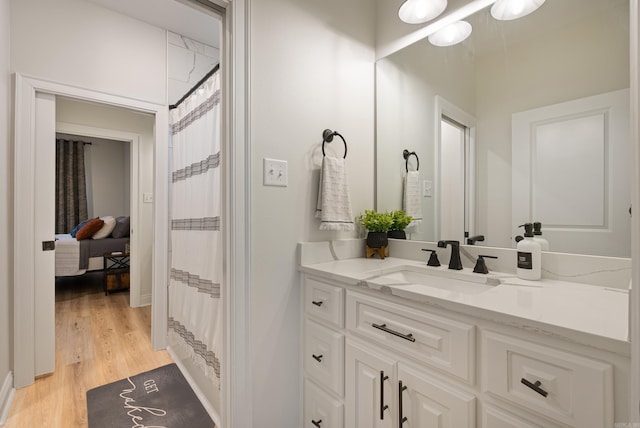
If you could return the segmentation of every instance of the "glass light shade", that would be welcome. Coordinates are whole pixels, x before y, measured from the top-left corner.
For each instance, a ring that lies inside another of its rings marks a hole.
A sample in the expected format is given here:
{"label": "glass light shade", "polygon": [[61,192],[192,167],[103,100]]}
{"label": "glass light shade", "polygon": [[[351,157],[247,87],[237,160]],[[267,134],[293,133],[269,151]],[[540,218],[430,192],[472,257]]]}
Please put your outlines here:
{"label": "glass light shade", "polygon": [[451,46],[461,42],[467,38],[472,33],[472,25],[465,21],[457,21],[447,26],[428,36],[429,42],[434,45],[443,47],[447,46]]}
{"label": "glass light shade", "polygon": [[411,24],[417,24],[426,22],[433,19],[441,14],[447,8],[447,0],[406,0],[400,7],[398,14],[399,18],[404,22]]}
{"label": "glass light shade", "polygon": [[493,5],[491,9],[491,15],[498,20],[511,20],[523,17],[533,12],[541,6],[546,0],[497,0]]}

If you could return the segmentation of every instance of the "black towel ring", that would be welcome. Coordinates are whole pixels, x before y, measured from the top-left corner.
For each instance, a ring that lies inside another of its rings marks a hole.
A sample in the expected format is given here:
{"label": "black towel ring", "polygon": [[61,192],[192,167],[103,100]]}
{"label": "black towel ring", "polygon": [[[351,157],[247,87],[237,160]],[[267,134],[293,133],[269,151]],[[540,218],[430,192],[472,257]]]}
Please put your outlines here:
{"label": "black towel ring", "polygon": [[345,150],[343,158],[346,158],[347,154],[347,144],[343,136],[336,131],[332,131],[329,129],[325,129],[323,132],[323,139],[322,150],[323,156],[327,156],[325,154],[324,144],[326,143],[330,143],[333,141],[333,137],[336,136],[340,137],[343,141]]}
{"label": "black towel ring", "polygon": [[420,170],[419,169],[419,159],[416,153],[414,152],[409,152],[406,148],[403,152],[403,157],[405,160],[405,164],[406,172],[409,172],[408,167],[408,158],[413,155],[414,156],[415,156],[417,163],[416,167],[416,171]]}

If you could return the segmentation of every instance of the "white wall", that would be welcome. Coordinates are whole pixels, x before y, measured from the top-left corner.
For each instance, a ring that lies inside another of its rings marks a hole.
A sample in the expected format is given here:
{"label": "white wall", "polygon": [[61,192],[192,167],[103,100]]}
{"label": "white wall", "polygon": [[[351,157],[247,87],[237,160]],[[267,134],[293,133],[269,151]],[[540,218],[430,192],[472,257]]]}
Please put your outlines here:
{"label": "white wall", "polygon": [[[153,134],[154,118],[150,115],[134,112],[126,109],[107,106],[58,98],[56,102],[56,120],[61,122],[126,132],[140,135],[139,158],[138,168],[139,172],[140,199],[143,192],[153,192],[153,154],[154,138]],[[139,237],[141,296],[151,295],[152,226],[153,222],[152,204],[139,202],[139,228],[137,232]],[[97,216],[110,214],[98,211],[93,214]],[[103,208],[110,211],[111,209]]]}
{"label": "white wall", "polygon": [[516,112],[629,87],[629,39],[628,28],[629,16],[628,5],[622,5],[606,14],[602,13],[592,20],[565,27],[559,31],[495,54],[479,58],[476,62],[477,136],[477,206],[476,231],[486,236],[486,245],[512,248],[511,226],[511,115]]}
{"label": "white wall", "polygon": [[85,147],[85,159],[87,170],[90,174],[92,204],[88,207],[89,217],[99,217],[110,215],[116,217],[122,215],[130,215],[129,207],[130,185],[128,178],[128,162],[130,151],[129,143],[103,140],[101,141],[93,141],[91,145]]}
{"label": "white wall", "polygon": [[[374,100],[374,12],[369,0],[342,1],[338,0],[253,0],[250,5],[250,85],[252,171],[251,184],[252,302],[253,420],[261,426],[273,428],[300,426],[302,402],[300,357],[301,339],[300,276],[297,272],[296,245],[298,241],[319,240],[355,236],[351,233],[318,231],[319,222],[313,217],[316,199],[321,155],[322,132],[326,127],[339,131],[348,143],[347,167],[354,215],[373,206]],[[262,163],[263,157],[287,160],[289,169],[289,187],[262,187]],[[336,138],[326,150],[341,157],[343,151],[342,142]]]}
{"label": "white wall", "polygon": [[[215,47],[190,39],[185,36],[170,32],[168,34],[168,103],[171,105],[176,103],[180,99],[200,81],[215,65],[219,63],[220,55],[220,50]],[[216,18],[209,17],[215,23]]]}
{"label": "white wall", "polygon": [[32,76],[161,104],[166,102],[166,31],[101,7],[83,0],[22,0],[11,2],[11,69]]}
{"label": "white wall", "polygon": [[10,371],[11,363],[11,335],[13,323],[12,290],[12,267],[13,261],[11,257],[13,244],[12,217],[13,219],[11,200],[13,194],[12,165],[12,154],[10,137],[11,123],[11,92],[10,87],[11,81],[9,71],[10,43],[10,0],[0,0],[0,172],[0,236],[4,236],[8,239],[0,239],[0,386]]}

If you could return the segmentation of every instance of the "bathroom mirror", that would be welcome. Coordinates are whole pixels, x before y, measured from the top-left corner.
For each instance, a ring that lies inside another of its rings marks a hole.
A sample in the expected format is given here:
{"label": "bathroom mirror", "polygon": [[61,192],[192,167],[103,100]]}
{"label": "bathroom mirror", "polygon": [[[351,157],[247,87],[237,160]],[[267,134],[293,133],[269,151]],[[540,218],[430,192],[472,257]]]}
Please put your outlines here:
{"label": "bathroom mirror", "polygon": [[[407,229],[408,239],[430,241],[441,239],[465,240],[465,233],[485,236],[478,245],[514,248],[516,235],[524,233],[517,225],[529,221],[541,221],[551,251],[621,257],[630,257],[629,66],[629,0],[547,0],[535,13],[513,21],[497,21],[486,8],[465,19],[473,26],[470,37],[455,46],[435,47],[425,38],[376,62],[376,209],[382,211],[402,208],[404,169],[415,170],[416,164],[412,157],[407,164],[401,153],[406,149],[419,156],[419,194],[423,218],[419,226]],[[453,126],[454,151],[444,139]]]}

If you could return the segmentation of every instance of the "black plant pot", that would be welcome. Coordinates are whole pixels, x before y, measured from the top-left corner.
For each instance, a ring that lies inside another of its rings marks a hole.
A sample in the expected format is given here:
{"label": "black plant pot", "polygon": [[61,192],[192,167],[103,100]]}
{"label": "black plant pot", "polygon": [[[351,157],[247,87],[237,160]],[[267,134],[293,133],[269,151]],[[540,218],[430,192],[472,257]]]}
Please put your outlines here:
{"label": "black plant pot", "polygon": [[405,239],[406,241],[406,234],[404,230],[390,230],[388,233],[388,238],[401,239]]}
{"label": "black plant pot", "polygon": [[388,239],[387,232],[368,232],[367,236],[366,243],[369,248],[377,248],[386,247],[388,244]]}

